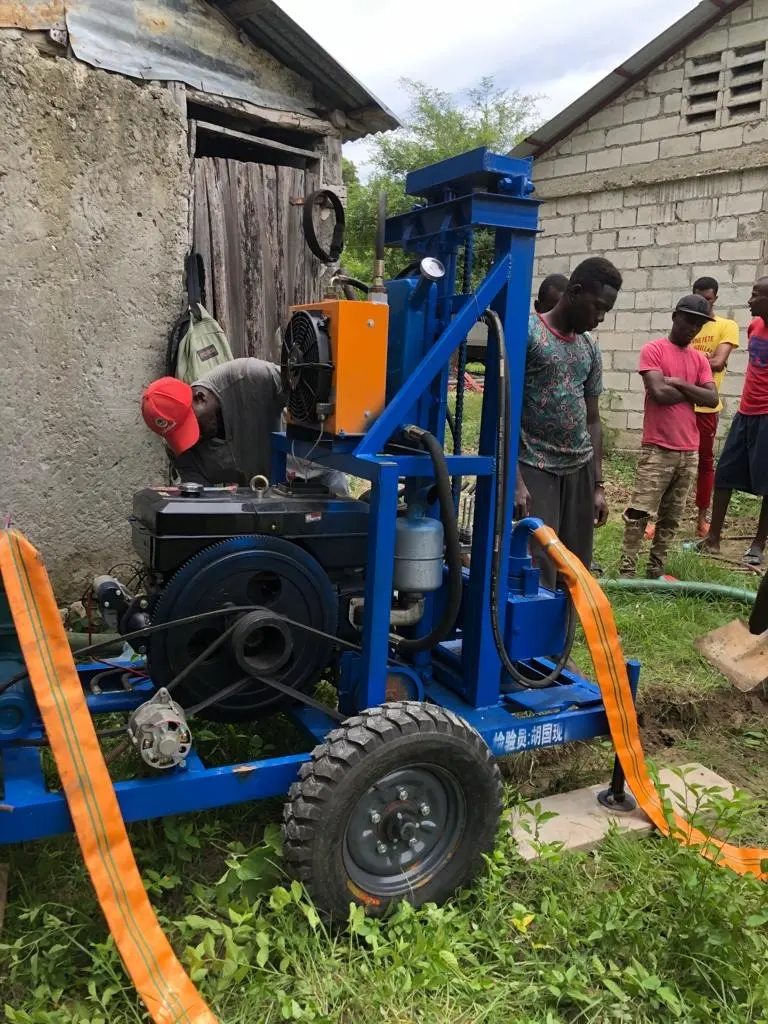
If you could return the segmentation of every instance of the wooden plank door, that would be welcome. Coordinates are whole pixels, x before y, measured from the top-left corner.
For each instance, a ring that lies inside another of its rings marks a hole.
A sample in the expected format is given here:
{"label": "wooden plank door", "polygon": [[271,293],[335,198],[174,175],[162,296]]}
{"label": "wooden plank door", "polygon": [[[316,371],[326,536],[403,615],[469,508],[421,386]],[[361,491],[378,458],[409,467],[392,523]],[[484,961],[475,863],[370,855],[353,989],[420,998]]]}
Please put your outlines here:
{"label": "wooden plank door", "polygon": [[280,352],[278,333],[286,327],[289,306],[319,299],[321,264],[312,256],[305,243],[301,226],[303,197],[318,187],[318,176],[314,171],[213,157],[197,157],[194,162],[194,250],[202,255],[205,267],[207,308],[225,330],[234,356],[254,356],[279,362]]}

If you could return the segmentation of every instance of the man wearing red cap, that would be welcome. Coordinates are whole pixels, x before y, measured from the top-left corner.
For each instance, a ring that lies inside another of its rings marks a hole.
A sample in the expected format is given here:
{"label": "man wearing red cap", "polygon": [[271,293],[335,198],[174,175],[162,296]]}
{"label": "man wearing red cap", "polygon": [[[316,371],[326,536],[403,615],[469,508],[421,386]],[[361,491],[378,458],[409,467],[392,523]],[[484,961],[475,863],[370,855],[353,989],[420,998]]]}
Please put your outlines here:
{"label": "man wearing red cap", "polygon": [[[232,360],[215,368],[191,386],[173,377],[165,377],[155,381],[146,389],[142,401],[142,415],[149,428],[162,437],[168,447],[174,468],[181,480],[213,485],[237,484],[245,487],[256,474],[270,477],[271,433],[281,429],[284,403],[280,370],[274,363],[250,357]],[[348,494],[348,487],[345,475],[307,461],[288,457],[288,470],[305,479],[316,479],[336,493]]]}

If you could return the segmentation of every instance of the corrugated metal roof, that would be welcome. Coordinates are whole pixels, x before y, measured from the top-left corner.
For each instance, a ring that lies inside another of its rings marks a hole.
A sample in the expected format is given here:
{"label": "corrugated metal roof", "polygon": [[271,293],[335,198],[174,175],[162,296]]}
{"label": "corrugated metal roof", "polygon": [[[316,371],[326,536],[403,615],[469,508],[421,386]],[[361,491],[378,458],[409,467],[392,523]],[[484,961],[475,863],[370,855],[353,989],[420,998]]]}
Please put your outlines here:
{"label": "corrugated metal roof", "polygon": [[747,0],[703,0],[697,6],[637,52],[597,84],[515,147],[510,154],[516,156],[540,156],[567,136],[596,113],[618,97],[623,92],[706,31],[719,20],[743,4]]}
{"label": "corrugated metal roof", "polygon": [[279,109],[309,113],[313,98],[311,84],[280,65],[271,55],[261,52],[215,9],[203,0],[66,0],[66,22],[72,48],[76,58],[97,67],[142,79],[181,81],[202,91]]}
{"label": "corrugated metal roof", "polygon": [[64,13],[74,55],[88,64],[137,78],[181,81],[206,93],[247,101],[262,106],[303,113],[341,110],[348,118],[345,140],[399,127],[397,118],[271,0],[95,0],[0,0],[0,26],[28,29],[62,28]]}
{"label": "corrugated metal roof", "polygon": [[312,82],[318,99],[332,109],[340,109],[365,130],[349,131],[349,138],[358,138],[369,132],[385,131],[399,127],[399,122],[395,115],[342,66],[272,0],[212,0],[223,13],[230,15],[258,46],[264,48],[283,64]]}

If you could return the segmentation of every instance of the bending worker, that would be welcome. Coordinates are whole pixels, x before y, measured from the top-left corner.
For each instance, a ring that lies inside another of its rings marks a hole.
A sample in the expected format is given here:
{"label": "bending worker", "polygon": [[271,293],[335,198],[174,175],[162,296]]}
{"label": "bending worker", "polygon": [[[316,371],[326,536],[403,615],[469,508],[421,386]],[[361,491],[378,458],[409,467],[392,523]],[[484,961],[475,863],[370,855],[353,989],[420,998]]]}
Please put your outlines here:
{"label": "bending worker", "polygon": [[[155,381],[146,389],[142,401],[142,415],[147,425],[165,440],[174,469],[181,480],[209,485],[247,485],[256,474],[270,478],[272,432],[281,429],[285,400],[279,367],[270,362],[250,357],[236,359],[216,367],[191,386],[173,377],[165,377]],[[315,480],[338,494],[349,494],[345,474],[289,455],[288,472],[306,480]]]}

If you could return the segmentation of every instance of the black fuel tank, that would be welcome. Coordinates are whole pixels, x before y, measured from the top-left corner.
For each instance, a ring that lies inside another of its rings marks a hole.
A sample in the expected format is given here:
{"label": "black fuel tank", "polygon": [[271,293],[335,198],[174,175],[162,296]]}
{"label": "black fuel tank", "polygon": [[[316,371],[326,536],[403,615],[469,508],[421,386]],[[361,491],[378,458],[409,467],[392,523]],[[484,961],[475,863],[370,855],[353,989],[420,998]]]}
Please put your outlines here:
{"label": "black fuel tank", "polygon": [[358,569],[365,566],[369,505],[353,498],[332,496],[324,486],[302,482],[272,486],[262,493],[244,489],[192,486],[150,488],[136,493],[133,500],[132,535],[134,549],[149,569],[167,576],[203,548],[232,537],[254,534],[277,536],[294,541],[310,552],[329,573]]}

